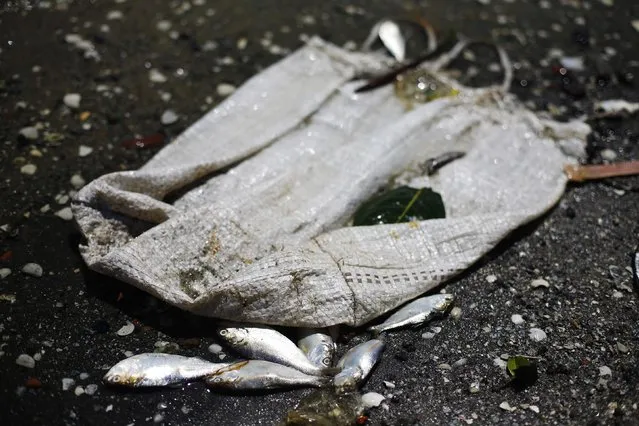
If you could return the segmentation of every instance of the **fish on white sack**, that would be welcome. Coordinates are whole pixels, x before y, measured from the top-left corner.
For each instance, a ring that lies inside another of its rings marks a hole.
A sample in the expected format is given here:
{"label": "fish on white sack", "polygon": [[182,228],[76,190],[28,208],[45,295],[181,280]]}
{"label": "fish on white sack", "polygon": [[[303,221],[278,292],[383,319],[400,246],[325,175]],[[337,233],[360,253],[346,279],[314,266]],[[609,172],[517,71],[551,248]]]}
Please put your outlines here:
{"label": "fish on white sack", "polygon": [[231,366],[205,378],[205,381],[208,386],[215,389],[234,390],[263,390],[283,388],[304,387],[319,387],[325,385],[330,382],[330,378],[310,375],[305,374],[293,368],[267,361],[255,360],[240,361],[231,365]]}
{"label": "fish on white sack", "polygon": [[437,294],[417,299],[400,308],[381,324],[369,327],[368,331],[376,334],[393,329],[410,325],[421,325],[437,315],[443,315],[450,307],[456,298],[451,294]]}
{"label": "fish on white sack", "polygon": [[187,357],[178,355],[158,353],[144,353],[129,357],[119,362],[105,374],[103,381],[110,385],[128,387],[152,387],[176,385],[196,380],[215,373],[229,366],[229,363],[214,363],[195,357]]}
{"label": "fish on white sack", "polygon": [[332,375],[338,371],[327,366],[318,366],[312,363],[302,351],[288,338],[272,328],[265,326],[252,326],[225,327],[218,330],[220,337],[233,349],[246,358],[270,361],[294,368],[304,373],[312,375]]}
{"label": "fish on white sack", "polygon": [[[379,54],[346,51],[315,37],[307,45],[252,78],[137,170],[111,173],[98,178],[80,190],[72,202],[73,214],[85,239],[79,249],[89,268],[131,284],[173,305],[200,315],[241,322],[302,327],[325,327],[337,324],[360,326],[424,294],[468,268],[517,227],[542,215],[561,198],[567,181],[562,168],[583,154],[589,126],[581,121],[562,123],[539,116],[506,92],[510,80],[501,85],[472,89],[448,78],[440,71],[461,49],[421,66],[454,89],[455,96],[444,96],[407,109],[389,85],[361,95],[354,92],[361,82],[350,80],[356,76],[388,70],[389,59]],[[413,175],[407,184],[414,188],[429,187],[443,196],[446,218],[406,223],[348,227],[352,215],[361,204],[404,171],[415,170],[428,159],[454,150],[467,153],[431,175]]]}

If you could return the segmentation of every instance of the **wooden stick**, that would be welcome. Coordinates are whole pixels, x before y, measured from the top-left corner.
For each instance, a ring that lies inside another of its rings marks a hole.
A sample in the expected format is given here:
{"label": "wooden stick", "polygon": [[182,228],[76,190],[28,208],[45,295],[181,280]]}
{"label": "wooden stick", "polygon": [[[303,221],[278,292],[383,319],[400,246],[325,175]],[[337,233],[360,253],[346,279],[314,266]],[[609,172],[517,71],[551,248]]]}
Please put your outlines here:
{"label": "wooden stick", "polygon": [[635,175],[639,174],[639,160],[633,160],[635,161],[622,162],[610,164],[598,165],[568,165],[564,167],[564,170],[567,175],[569,180],[575,182],[581,182],[587,180],[593,180],[612,177]]}

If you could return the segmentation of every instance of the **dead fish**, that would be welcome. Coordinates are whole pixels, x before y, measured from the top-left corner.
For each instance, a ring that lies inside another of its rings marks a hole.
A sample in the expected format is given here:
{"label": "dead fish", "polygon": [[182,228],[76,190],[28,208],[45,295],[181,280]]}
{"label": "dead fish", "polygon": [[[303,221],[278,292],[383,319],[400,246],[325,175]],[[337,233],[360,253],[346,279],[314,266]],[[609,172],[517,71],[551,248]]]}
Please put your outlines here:
{"label": "dead fish", "polygon": [[377,339],[373,339],[358,345],[350,349],[340,360],[336,366],[342,370],[334,378],[334,386],[340,390],[352,390],[356,388],[367,378],[374,366],[379,360],[384,349],[385,345],[383,341]]}
{"label": "dead fish", "polygon": [[331,379],[324,377],[316,376],[305,374],[293,368],[267,361],[257,360],[251,360],[249,361],[241,361],[231,365],[210,376],[205,379],[206,383],[209,387],[233,390],[257,390],[296,387],[319,387],[328,383]]}
{"label": "dead fish", "polygon": [[315,329],[302,329],[300,333],[300,338],[297,344],[302,351],[313,364],[321,368],[327,367],[331,367],[336,347],[334,342],[330,335],[322,333]]}
{"label": "dead fish", "polygon": [[287,366],[292,367],[304,373],[312,375],[333,375],[337,370],[330,368],[315,366],[298,347],[290,340],[285,336],[272,328],[264,326],[253,326],[251,327],[232,327],[222,328],[218,331],[220,336],[235,350],[242,355],[248,358],[270,361]]}
{"label": "dead fish", "polygon": [[452,304],[455,297],[451,294],[438,294],[421,298],[409,303],[397,311],[381,324],[367,328],[369,332],[376,334],[392,329],[410,325],[419,325],[429,320],[435,316],[445,313]]}
{"label": "dead fish", "polygon": [[199,358],[160,353],[144,353],[130,357],[119,362],[108,371],[103,379],[106,384],[129,387],[149,387],[174,385],[195,380],[214,373],[230,365],[229,363],[213,363]]}

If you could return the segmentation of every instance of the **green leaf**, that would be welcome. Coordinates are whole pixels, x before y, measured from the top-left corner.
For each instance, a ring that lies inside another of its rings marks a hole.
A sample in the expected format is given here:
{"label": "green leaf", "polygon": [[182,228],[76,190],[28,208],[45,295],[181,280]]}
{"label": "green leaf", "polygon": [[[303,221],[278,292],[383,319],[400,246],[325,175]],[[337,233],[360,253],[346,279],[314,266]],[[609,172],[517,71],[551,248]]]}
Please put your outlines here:
{"label": "green leaf", "polygon": [[517,376],[517,372],[520,368],[525,367],[530,367],[532,363],[527,357],[521,356],[510,357],[507,361],[507,369],[511,376],[515,377]]}
{"label": "green leaf", "polygon": [[428,188],[417,189],[403,186],[386,192],[372,198],[363,204],[354,215],[353,226],[359,226],[394,223],[409,222],[415,220],[423,220],[441,218],[445,218],[445,210],[441,195]]}

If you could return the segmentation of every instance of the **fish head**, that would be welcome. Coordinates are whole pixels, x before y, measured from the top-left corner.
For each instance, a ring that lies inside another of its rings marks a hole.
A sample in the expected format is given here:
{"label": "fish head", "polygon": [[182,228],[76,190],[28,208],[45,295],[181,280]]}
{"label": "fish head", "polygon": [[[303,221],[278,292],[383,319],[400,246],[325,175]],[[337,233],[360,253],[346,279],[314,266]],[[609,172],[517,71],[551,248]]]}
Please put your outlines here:
{"label": "fish head", "polygon": [[363,371],[357,367],[352,367],[344,369],[334,377],[333,382],[335,389],[340,393],[352,391],[356,389],[364,377]]}
{"label": "fish head", "polygon": [[206,384],[210,387],[217,388],[221,388],[232,389],[236,387],[241,380],[241,375],[236,371],[226,371],[219,374],[211,375],[205,379]]}
{"label": "fish head", "polygon": [[440,294],[438,300],[435,301],[434,309],[438,312],[441,313],[445,313],[452,305],[455,299],[455,297],[451,294]]}
{"label": "fish head", "polygon": [[248,336],[249,332],[246,328],[238,327],[228,327],[226,328],[222,328],[218,330],[218,334],[230,345],[235,347],[239,346],[243,346],[248,344]]}
{"label": "fish head", "polygon": [[103,378],[103,381],[107,384],[115,386],[134,387],[140,387],[143,376],[137,367],[137,363],[128,362],[128,359],[120,362],[114,366],[107,372]]}

